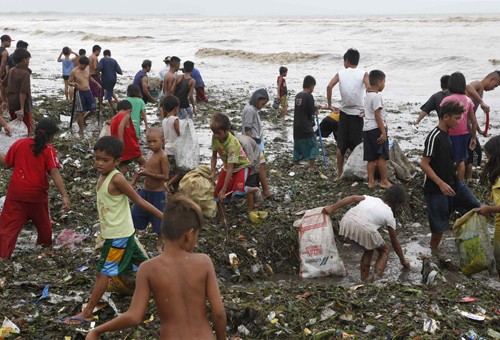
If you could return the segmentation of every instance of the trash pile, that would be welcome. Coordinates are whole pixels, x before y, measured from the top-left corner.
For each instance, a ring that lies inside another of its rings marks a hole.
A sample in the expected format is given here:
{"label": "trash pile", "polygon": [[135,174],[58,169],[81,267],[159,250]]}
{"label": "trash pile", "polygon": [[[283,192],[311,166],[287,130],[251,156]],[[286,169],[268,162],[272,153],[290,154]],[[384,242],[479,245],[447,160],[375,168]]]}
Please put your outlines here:
{"label": "trash pile", "polygon": [[[195,251],[209,254],[215,266],[228,317],[228,335],[234,339],[285,339],[296,338],[319,339],[373,339],[442,338],[463,339],[497,338],[500,325],[499,285],[485,271],[467,278],[456,268],[437,263],[438,270],[429,264],[425,266],[428,278],[422,283],[422,260],[412,260],[410,272],[403,272],[396,259],[390,255],[386,278],[370,283],[359,284],[359,262],[361,254],[354,251],[336,233],[340,219],[347,208],[340,209],[331,215],[336,249],[348,275],[308,280],[300,279],[299,229],[293,225],[308,210],[325,206],[351,194],[380,196],[383,191],[378,189],[369,190],[361,180],[342,180],[334,183],[334,169],[320,166],[313,172],[307,172],[305,166],[294,167],[292,162],[289,141],[278,135],[267,141],[266,148],[273,158],[268,164],[268,177],[275,196],[258,207],[261,212],[248,216],[243,199],[227,206],[227,227],[215,218],[208,218]],[[0,318],[5,320],[0,329],[0,337],[31,339],[82,339],[91,326],[105,322],[128,308],[132,297],[112,293],[98,306],[94,322],[76,326],[63,325],[60,320],[78,313],[89,296],[96,276],[96,267],[99,254],[95,249],[99,231],[95,197],[97,174],[94,168],[92,147],[100,131],[96,128],[95,137],[56,138],[54,144],[64,168],[61,173],[72,201],[72,211],[62,213],[57,189],[52,185],[49,193],[55,241],[53,249],[35,248],[36,233],[31,225],[26,226],[20,235],[13,258],[9,261],[0,261]],[[409,201],[398,216],[398,235],[403,247],[410,242],[421,244],[422,249],[428,248],[428,230],[425,204],[421,190],[422,174],[418,171],[406,184]],[[246,90],[237,87],[232,91],[214,87],[209,89],[211,103],[199,105],[195,123],[199,136],[209,133],[207,126],[211,112],[225,112],[237,123],[242,108],[249,95]],[[109,334],[107,338],[159,338],[159,319],[152,299],[141,324],[136,328]],[[63,101],[43,98],[35,106],[47,115],[57,116],[68,111]],[[147,231],[136,234],[151,257],[156,255],[154,233]],[[452,232],[445,235],[444,248],[458,268],[459,261]],[[10,172],[1,169],[0,194],[5,195]],[[471,187],[481,201],[488,200],[487,191],[471,181]],[[280,118],[270,110],[261,117],[271,128]],[[326,144],[328,163],[334,165],[334,145]],[[207,158],[202,156],[201,163],[207,164]],[[286,120],[285,129],[292,122]],[[406,153],[419,153],[415,149]]]}

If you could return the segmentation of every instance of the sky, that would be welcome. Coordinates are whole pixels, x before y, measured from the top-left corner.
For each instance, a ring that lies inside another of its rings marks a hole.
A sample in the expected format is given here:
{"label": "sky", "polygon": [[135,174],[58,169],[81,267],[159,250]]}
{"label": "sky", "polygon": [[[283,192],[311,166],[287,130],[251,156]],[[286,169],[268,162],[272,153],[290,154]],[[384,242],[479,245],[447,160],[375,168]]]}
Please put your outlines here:
{"label": "sky", "polygon": [[[182,1],[162,0],[147,0],[143,2],[135,0],[114,0],[110,1],[96,0],[73,1],[69,0],[0,0],[3,16],[7,12],[39,12],[88,13],[137,15],[152,14],[177,16],[178,15],[239,16],[321,16],[354,15],[427,14],[454,14],[500,13],[500,0],[494,0],[360,0],[356,1],[322,0],[314,0],[310,1],[298,0],[195,0]],[[86,4],[83,8],[80,4]]]}

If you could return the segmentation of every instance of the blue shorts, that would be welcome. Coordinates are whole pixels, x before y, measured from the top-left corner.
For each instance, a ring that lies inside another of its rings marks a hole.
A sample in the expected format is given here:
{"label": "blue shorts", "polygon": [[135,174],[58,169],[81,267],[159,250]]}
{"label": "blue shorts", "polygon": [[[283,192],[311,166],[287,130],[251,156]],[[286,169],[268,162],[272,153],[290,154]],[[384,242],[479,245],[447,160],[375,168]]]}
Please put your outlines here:
{"label": "blue shorts", "polygon": [[363,131],[363,160],[368,162],[377,160],[382,156],[385,160],[389,160],[389,145],[388,140],[380,145],[377,141],[381,134],[380,128],[376,128],[368,131]]}
{"label": "blue shorts", "polygon": [[450,136],[450,137],[452,148],[453,161],[457,164],[463,161],[466,161],[469,157],[469,152],[468,154],[470,139],[469,134],[464,134],[466,135]]}
{"label": "blue shorts", "polygon": [[[131,212],[135,230],[136,229],[145,230],[150,222],[154,232],[158,235],[161,231],[161,219],[155,216],[150,214],[144,210],[136,204],[133,205]],[[139,195],[145,200],[162,212],[163,212],[165,207],[166,201],[166,191],[150,191],[142,189]]]}
{"label": "blue shorts", "polygon": [[81,110],[80,112],[95,111],[96,109],[96,105],[92,93],[89,89],[88,91],[79,91]]}
{"label": "blue shorts", "polygon": [[456,196],[447,196],[443,194],[435,194],[425,193],[425,197],[430,228],[432,233],[440,233],[449,230],[450,214],[455,210],[462,214],[480,206],[480,202],[466,185],[460,181],[456,190]]}
{"label": "blue shorts", "polygon": [[192,119],[193,117],[193,113],[191,107],[186,107],[188,108],[180,108],[180,110],[178,114],[178,118],[181,119]]}
{"label": "blue shorts", "polygon": [[311,137],[303,139],[294,139],[293,159],[294,161],[307,160],[312,160],[316,159],[319,154],[318,145],[316,135],[312,135]]}
{"label": "blue shorts", "polygon": [[97,267],[97,271],[108,276],[120,276],[129,272],[137,271],[140,264],[148,259],[147,255],[134,234],[128,237],[113,239],[105,239]]}

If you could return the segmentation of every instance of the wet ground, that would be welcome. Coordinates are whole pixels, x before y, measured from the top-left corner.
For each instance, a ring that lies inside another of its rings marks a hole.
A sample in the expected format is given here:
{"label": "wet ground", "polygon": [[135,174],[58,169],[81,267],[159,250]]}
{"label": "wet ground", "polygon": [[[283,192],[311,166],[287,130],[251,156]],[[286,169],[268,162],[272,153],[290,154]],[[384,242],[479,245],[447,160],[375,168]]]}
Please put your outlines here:
{"label": "wet ground", "polygon": [[[263,224],[252,224],[249,220],[243,203],[228,206],[228,228],[216,220],[208,220],[195,251],[207,253],[214,262],[228,315],[228,332],[229,336],[253,339],[338,338],[395,339],[456,338],[471,329],[488,339],[488,331],[500,329],[499,280],[485,272],[466,279],[457,269],[458,262],[452,233],[446,233],[442,249],[450,263],[436,261],[448,282],[429,288],[421,284],[422,255],[430,256],[426,210],[421,189],[422,173],[418,173],[406,186],[410,200],[398,217],[398,237],[412,268],[403,271],[396,254],[391,252],[384,279],[362,284],[359,278],[360,253],[339,237],[336,245],[348,271],[347,277],[332,277],[310,280],[299,280],[298,236],[293,224],[303,210],[326,205],[352,194],[382,195],[382,189],[369,190],[364,182],[335,181],[334,158],[335,146],[332,139],[325,142],[329,167],[319,164],[315,172],[307,172],[305,165],[293,166],[290,152],[292,117],[288,117],[284,125],[279,122],[276,114],[270,107],[263,117],[266,128],[267,149],[269,153],[268,175],[276,200],[264,202],[261,209],[269,212],[269,217]],[[0,317],[7,317],[20,327],[22,339],[83,338],[90,325],[78,327],[62,325],[57,321],[79,312],[93,285],[98,254],[94,249],[97,218],[95,199],[96,172],[93,167],[92,147],[100,130],[95,119],[90,119],[85,138],[66,132],[54,141],[60,160],[65,165],[62,174],[73,204],[71,212],[61,213],[57,190],[51,185],[50,194],[55,238],[64,229],[72,229],[89,237],[73,247],[56,246],[51,250],[35,248],[36,233],[30,225],[21,233],[12,259],[0,264]],[[210,103],[199,105],[199,114],[195,119],[202,152],[202,162],[208,163],[208,148],[211,136],[207,126],[212,112],[227,112],[238,132],[241,111],[250,94],[247,89],[237,88],[230,92],[225,89],[212,88],[208,92]],[[154,304],[151,300],[143,323],[137,328],[109,335],[108,338],[151,339],[158,337],[159,323]],[[69,114],[69,105],[57,99],[47,97],[36,100],[37,112],[56,118]],[[149,233],[140,233],[139,238],[151,256],[155,255],[155,236]],[[118,312],[126,311],[131,299],[114,293],[110,297]],[[101,323],[115,316],[112,302],[96,314],[96,322]],[[470,186],[482,201],[488,200],[487,189],[478,186],[477,181],[470,181]],[[5,193],[10,173],[0,169],[0,192]],[[397,138],[410,147],[416,138],[411,133],[403,132]],[[404,149],[410,159],[419,160],[420,146]],[[483,321],[476,321],[461,315],[460,310],[485,317]],[[347,207],[332,215],[334,231]],[[228,255],[235,253],[239,260],[238,266],[231,266]],[[153,107],[148,107],[149,121],[154,122],[156,113]],[[107,108],[103,108],[100,122],[111,117]],[[474,302],[462,302],[463,297],[474,297]],[[48,286],[48,293],[45,298],[41,293]],[[62,130],[67,130],[67,123],[62,122]],[[291,201],[284,201],[287,191]],[[396,108],[394,117],[401,117]]]}

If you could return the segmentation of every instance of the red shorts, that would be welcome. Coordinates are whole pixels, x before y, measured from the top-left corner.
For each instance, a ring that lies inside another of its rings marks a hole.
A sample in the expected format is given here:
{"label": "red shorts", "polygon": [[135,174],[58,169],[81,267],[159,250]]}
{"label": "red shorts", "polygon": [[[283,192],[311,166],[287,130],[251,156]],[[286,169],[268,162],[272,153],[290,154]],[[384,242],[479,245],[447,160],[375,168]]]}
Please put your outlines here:
{"label": "red shorts", "polygon": [[[244,196],[247,192],[247,189],[245,185],[249,172],[250,168],[248,167],[242,169],[235,173],[233,173],[230,181],[226,190],[226,199],[230,199],[234,195]],[[226,171],[223,169],[220,174],[217,183],[214,194],[214,200],[218,202],[218,194],[224,185],[226,175]]]}
{"label": "red shorts", "polygon": [[6,198],[5,203],[0,218],[0,258],[8,259],[13,253],[18,236],[25,223],[29,220],[33,221],[38,233],[37,244],[44,246],[48,246],[52,245],[52,228],[48,206],[48,202],[26,202],[11,200]]}

